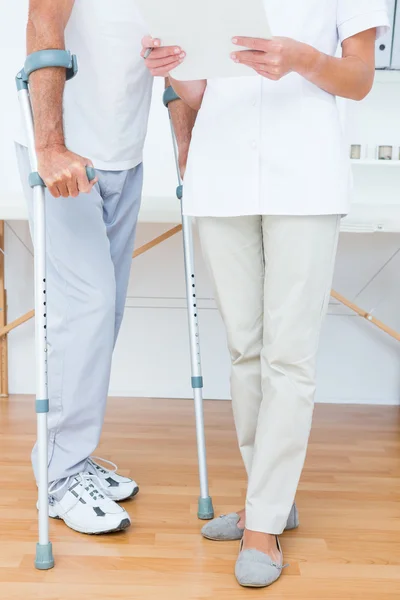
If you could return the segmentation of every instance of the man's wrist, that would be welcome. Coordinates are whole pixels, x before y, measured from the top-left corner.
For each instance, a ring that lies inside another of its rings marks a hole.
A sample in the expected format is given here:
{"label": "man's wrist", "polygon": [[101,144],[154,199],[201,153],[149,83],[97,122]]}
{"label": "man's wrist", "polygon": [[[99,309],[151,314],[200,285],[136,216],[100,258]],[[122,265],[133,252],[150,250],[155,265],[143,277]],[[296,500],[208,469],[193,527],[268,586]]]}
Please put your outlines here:
{"label": "man's wrist", "polygon": [[61,142],[41,143],[36,143],[36,152],[38,153],[42,153],[48,151],[54,150],[65,151],[67,150],[65,143],[65,141],[59,141]]}

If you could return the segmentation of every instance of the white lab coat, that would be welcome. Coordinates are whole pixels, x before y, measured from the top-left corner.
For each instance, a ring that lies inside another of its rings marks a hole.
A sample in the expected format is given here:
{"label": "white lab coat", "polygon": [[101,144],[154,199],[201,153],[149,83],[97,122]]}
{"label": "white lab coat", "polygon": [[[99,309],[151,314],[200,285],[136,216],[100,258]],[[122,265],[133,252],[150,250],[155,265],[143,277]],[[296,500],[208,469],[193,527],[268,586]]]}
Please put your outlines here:
{"label": "white lab coat", "polygon": [[[298,215],[347,214],[349,207],[351,183],[349,153],[344,138],[335,97],[327,93],[297,74],[293,73],[276,82],[258,76],[241,78],[209,80],[193,135],[185,180],[184,213],[193,216]],[[349,37],[371,28],[377,28],[378,37],[390,27],[385,0],[264,0],[273,35],[290,37],[308,44],[329,55],[335,55],[339,43]]]}

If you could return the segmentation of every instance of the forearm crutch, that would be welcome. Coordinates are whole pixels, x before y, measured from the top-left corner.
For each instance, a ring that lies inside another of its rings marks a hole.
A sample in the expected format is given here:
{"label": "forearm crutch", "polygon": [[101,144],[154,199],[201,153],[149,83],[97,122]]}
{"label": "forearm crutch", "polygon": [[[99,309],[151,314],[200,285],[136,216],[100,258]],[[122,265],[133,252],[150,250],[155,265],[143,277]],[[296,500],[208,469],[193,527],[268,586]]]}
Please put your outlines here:
{"label": "forearm crutch", "polygon": [[[22,117],[26,132],[31,170],[28,183],[33,190],[34,216],[34,253],[35,287],[35,308],[36,398],[38,461],[38,501],[39,541],[36,548],[35,568],[42,570],[51,569],[54,565],[52,545],[49,539],[48,479],[48,422],[49,403],[48,394],[47,329],[46,242],[45,199],[45,185],[37,171],[38,166],[36,153],[33,115],[29,92],[29,78],[32,73],[40,69],[57,67],[66,69],[67,81],[77,74],[77,60],[69,52],[60,50],[45,50],[31,54],[27,59],[23,68],[16,77],[16,82]],[[94,168],[87,167],[87,176],[90,181],[95,178]]]}
{"label": "forearm crutch", "polygon": [[214,517],[213,504],[209,492],[204,421],[203,400],[203,383],[201,359],[199,335],[198,310],[196,294],[196,281],[194,267],[194,253],[191,218],[183,214],[182,208],[183,188],[179,165],[179,160],[177,142],[169,108],[170,103],[181,99],[170,86],[165,92],[163,98],[164,105],[168,108],[176,163],[178,180],[177,197],[181,204],[182,223],[187,301],[192,375],[191,380],[194,398],[196,421],[196,429],[200,484],[200,494],[198,506],[198,518],[204,520],[208,520]]}

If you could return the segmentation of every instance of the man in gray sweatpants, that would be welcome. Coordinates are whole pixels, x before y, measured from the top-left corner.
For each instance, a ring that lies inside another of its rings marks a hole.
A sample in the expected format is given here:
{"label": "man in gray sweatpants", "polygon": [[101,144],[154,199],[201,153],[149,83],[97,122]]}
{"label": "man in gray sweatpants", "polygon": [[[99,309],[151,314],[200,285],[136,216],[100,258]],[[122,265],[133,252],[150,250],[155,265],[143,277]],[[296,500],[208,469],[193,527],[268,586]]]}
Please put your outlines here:
{"label": "man in gray sweatpants", "polygon": [[[142,156],[151,99],[152,79],[140,55],[142,37],[148,32],[133,0],[57,0],[31,0],[27,31],[28,54],[44,49],[69,49],[78,56],[79,75],[65,86],[65,69],[42,69],[31,76],[31,93],[35,122],[35,136],[39,173],[46,183],[48,316],[49,371],[49,504],[50,516],[63,519],[69,527],[83,533],[102,533],[123,529],[130,525],[129,515],[117,502],[135,495],[139,489],[134,480],[118,475],[114,463],[100,464],[91,457],[99,441],[105,412],[113,350],[123,316],[141,196],[143,175]],[[17,154],[24,188],[29,206],[31,225],[33,217],[32,192],[27,184],[30,167],[23,134],[17,141]],[[91,184],[87,178],[85,166],[95,166],[97,177]],[[37,448],[33,452],[33,468],[37,475]]]}

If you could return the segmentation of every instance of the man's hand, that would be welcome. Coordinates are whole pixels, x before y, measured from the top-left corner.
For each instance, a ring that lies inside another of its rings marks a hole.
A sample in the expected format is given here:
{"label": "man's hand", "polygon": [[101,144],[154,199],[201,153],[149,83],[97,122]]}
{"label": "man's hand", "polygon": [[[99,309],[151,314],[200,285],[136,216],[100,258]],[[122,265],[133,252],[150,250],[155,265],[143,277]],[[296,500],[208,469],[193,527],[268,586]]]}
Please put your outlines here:
{"label": "man's hand", "polygon": [[291,72],[300,72],[304,73],[305,70],[313,68],[313,62],[317,57],[318,52],[305,44],[289,38],[279,37],[270,40],[242,37],[233,38],[233,42],[239,46],[250,48],[250,50],[237,51],[231,55],[232,59],[236,62],[251,67],[260,75],[271,80],[277,81]]}
{"label": "man's hand", "polygon": [[[168,77],[169,73],[183,62],[186,55],[179,46],[165,47],[161,47],[161,41],[148,36],[142,39],[142,50],[141,55],[145,60],[146,67],[149,69],[150,73],[154,76]],[[152,53],[145,59],[146,50],[152,49]]]}
{"label": "man's hand", "polygon": [[71,152],[64,146],[54,146],[42,150],[38,150],[38,171],[52,196],[56,198],[63,197],[76,197],[81,193],[89,193],[98,180],[97,178],[91,182],[87,181],[86,166],[93,166],[91,161]]}

